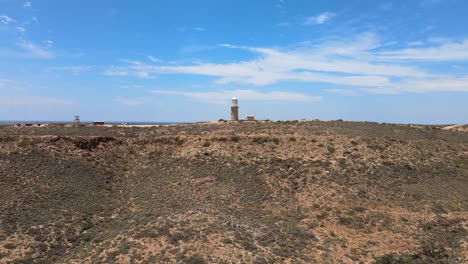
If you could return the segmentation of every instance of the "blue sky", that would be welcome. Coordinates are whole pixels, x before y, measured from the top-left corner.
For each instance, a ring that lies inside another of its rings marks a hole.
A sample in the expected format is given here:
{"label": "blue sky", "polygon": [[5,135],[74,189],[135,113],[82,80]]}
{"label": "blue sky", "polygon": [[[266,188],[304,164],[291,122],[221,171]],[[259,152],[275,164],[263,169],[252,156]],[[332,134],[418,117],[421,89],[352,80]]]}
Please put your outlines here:
{"label": "blue sky", "polygon": [[129,121],[197,121],[229,118],[229,105],[231,96],[239,97],[240,117],[253,113],[259,119],[337,119],[402,123],[468,123],[468,1],[459,0],[369,1],[296,1],[288,0],[266,1],[63,1],[30,1],[0,0],[0,120],[72,120],[77,113],[84,120]]}

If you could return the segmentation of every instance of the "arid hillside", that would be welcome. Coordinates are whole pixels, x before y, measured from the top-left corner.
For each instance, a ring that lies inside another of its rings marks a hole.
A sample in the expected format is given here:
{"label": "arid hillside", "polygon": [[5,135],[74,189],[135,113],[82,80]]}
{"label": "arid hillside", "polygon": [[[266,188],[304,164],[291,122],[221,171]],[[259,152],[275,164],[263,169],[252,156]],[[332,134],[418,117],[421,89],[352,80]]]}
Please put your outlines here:
{"label": "arid hillside", "polygon": [[195,124],[141,128],[133,127],[67,127],[56,125],[45,127],[0,127],[0,263],[342,263],[466,263],[468,259],[468,132],[433,126],[417,126],[335,121],[290,121],[286,122],[254,122]]}

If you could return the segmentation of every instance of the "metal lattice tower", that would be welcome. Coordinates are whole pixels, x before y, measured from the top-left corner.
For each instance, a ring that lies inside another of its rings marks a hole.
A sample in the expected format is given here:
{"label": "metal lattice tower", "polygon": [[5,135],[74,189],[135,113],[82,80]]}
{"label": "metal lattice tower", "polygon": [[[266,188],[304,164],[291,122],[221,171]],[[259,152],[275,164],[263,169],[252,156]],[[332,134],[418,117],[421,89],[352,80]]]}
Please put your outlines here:
{"label": "metal lattice tower", "polygon": [[76,126],[80,125],[80,116],[76,115],[75,117],[74,115],[74,125]]}

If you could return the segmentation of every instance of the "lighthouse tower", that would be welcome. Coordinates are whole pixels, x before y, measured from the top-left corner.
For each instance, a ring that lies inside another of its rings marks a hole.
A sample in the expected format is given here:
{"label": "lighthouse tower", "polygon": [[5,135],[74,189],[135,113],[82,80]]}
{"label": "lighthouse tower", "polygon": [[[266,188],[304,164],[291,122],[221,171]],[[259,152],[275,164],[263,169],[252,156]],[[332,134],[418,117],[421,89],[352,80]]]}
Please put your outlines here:
{"label": "lighthouse tower", "polygon": [[238,101],[236,97],[234,97],[232,98],[231,109],[231,121],[238,121],[239,119],[238,111],[239,107],[238,105]]}

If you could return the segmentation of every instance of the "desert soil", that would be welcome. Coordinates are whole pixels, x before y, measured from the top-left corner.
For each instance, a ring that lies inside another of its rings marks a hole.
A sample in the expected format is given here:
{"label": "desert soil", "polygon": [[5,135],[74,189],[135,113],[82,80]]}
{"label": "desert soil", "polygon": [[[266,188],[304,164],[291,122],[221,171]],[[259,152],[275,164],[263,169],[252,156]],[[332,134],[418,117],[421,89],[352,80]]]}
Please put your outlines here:
{"label": "desert soil", "polygon": [[57,125],[37,128],[0,126],[0,263],[303,263],[466,263],[468,252],[467,228],[468,206],[468,132],[460,127],[417,126],[335,121],[283,122],[227,122],[151,127],[69,127]]}

